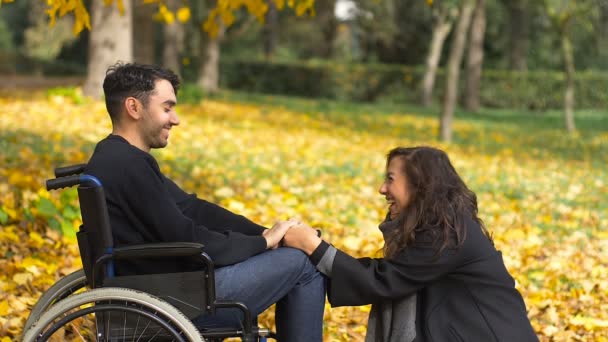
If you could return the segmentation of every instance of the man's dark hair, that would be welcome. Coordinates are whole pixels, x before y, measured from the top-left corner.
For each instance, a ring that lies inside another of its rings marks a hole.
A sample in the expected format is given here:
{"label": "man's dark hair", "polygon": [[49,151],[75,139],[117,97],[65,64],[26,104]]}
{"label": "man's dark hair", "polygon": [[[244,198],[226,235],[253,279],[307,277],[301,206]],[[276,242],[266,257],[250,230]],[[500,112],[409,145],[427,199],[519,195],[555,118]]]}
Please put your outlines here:
{"label": "man's dark hair", "polygon": [[158,66],[133,63],[126,64],[119,62],[107,69],[103,85],[107,110],[111,118],[112,122],[117,122],[124,102],[127,97],[134,97],[141,101],[145,108],[148,103],[149,97],[153,92],[155,88],[155,82],[159,80],[166,80],[171,83],[175,93],[177,95],[180,83],[178,76],[170,70]]}

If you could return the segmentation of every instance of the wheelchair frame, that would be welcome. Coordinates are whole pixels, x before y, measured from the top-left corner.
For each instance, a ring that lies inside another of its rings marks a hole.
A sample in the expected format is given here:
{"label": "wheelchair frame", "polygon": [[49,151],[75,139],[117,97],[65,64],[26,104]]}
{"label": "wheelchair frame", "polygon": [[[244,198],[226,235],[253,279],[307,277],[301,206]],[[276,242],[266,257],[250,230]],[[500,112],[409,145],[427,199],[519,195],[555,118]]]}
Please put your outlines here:
{"label": "wheelchair frame", "polygon": [[[258,327],[248,308],[243,303],[232,301],[217,301],[215,296],[214,265],[201,244],[186,242],[145,244],[114,248],[105,197],[101,182],[93,176],[83,174],[86,163],[54,169],[56,178],[47,180],[46,185],[48,191],[77,185],[83,223],[77,235],[83,268],[61,279],[45,292],[33,308],[24,327],[24,341],[45,341],[56,331],[78,318],[87,315],[95,315],[96,338],[105,341],[126,340],[126,334],[137,335],[140,320],[147,320],[149,326],[165,330],[164,337],[173,336],[170,340],[191,341],[221,340],[230,337],[239,337],[244,341],[266,341],[267,336],[276,340],[275,334],[268,329]],[[157,259],[166,257],[196,259],[202,269],[190,272],[162,273],[158,274],[114,275],[114,261],[140,259]],[[198,330],[190,320],[202,314],[214,318],[217,309],[236,308],[243,314],[241,327],[217,324]],[[110,320],[111,312],[120,312],[124,320],[122,327],[123,339],[115,338],[116,319]],[[137,325],[133,329],[133,318],[137,317]],[[153,340],[161,335],[152,335]],[[75,293],[87,288],[84,292]]]}

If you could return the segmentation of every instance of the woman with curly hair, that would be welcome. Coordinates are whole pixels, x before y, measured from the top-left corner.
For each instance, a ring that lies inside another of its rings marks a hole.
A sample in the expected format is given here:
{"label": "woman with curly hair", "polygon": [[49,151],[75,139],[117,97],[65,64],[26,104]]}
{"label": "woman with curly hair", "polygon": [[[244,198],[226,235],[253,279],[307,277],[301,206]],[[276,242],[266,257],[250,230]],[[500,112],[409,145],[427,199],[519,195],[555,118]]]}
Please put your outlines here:
{"label": "woman with curly hair", "polygon": [[476,195],[467,187],[454,168],[445,152],[431,147],[398,148],[390,151],[387,157],[386,177],[379,190],[389,204],[388,215],[379,227],[385,239],[384,258],[354,258],[318,238],[315,230],[304,224],[290,229],[284,239],[285,245],[301,249],[308,255],[319,271],[329,277],[328,297],[332,307],[372,304],[366,341],[538,341],[527,316],[525,304],[504,264],[501,253],[495,249],[490,235],[478,215]]}

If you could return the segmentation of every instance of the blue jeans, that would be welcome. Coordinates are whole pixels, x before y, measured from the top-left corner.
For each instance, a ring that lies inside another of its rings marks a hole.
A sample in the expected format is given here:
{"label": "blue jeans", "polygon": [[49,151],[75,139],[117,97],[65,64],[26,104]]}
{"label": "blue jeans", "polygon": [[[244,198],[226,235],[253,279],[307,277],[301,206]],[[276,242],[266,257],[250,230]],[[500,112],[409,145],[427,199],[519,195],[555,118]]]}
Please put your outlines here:
{"label": "blue jeans", "polygon": [[[252,257],[240,263],[215,269],[216,296],[217,300],[231,300],[241,302],[247,306],[254,317],[261,313],[273,304],[277,303],[275,319],[278,341],[294,342],[303,341],[311,342],[322,341],[323,321],[325,298],[325,277],[317,271],[304,253],[296,249],[286,247],[282,247],[274,250],[270,250]],[[219,309],[216,314],[221,318],[233,322],[240,321],[242,316],[238,311],[231,309]]]}

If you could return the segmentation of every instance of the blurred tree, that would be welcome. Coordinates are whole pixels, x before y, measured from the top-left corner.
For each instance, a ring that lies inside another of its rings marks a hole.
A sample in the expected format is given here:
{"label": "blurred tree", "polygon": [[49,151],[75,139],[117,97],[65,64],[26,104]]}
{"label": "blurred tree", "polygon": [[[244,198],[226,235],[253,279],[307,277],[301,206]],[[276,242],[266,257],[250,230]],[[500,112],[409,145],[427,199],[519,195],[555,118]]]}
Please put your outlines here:
{"label": "blurred tree", "polygon": [[154,15],[156,11],[156,7],[144,2],[131,0],[133,3],[133,9],[132,13],[133,17],[133,41],[135,44],[133,51],[133,60],[138,63],[147,64],[155,64],[155,37],[154,33],[155,29]]}
{"label": "blurred tree", "polygon": [[[32,1],[29,16],[30,25],[24,32],[25,37],[24,44],[22,48],[24,55],[39,62],[49,62],[55,59],[59,54],[64,45],[73,42],[75,38],[71,31],[73,23],[73,18],[67,17],[58,19],[53,27],[48,27],[48,23],[47,16],[45,12],[46,5],[44,3]],[[42,75],[43,67],[43,63],[34,63],[34,73],[38,75]]]}
{"label": "blurred tree", "polygon": [[9,30],[12,42],[15,48],[19,47],[23,44],[24,38],[24,33],[29,24],[28,15],[29,17],[29,1],[40,1],[38,0],[28,0],[8,5],[1,3],[4,0],[0,0],[0,18],[6,23],[7,30]]}
{"label": "blurred tree", "polygon": [[1,18],[0,19],[0,53],[12,53],[15,49],[13,41],[11,35],[11,33],[5,21]]}
{"label": "blurred tree", "polygon": [[501,0],[502,3],[506,8],[509,14],[509,47],[508,52],[510,69],[514,70],[527,70],[527,57],[530,41],[530,22],[531,6],[528,0]]}
{"label": "blurred tree", "polygon": [[[334,46],[337,45],[338,27],[334,28],[335,32],[335,38],[328,38],[332,35],[328,35],[323,31],[330,32],[333,30],[324,27],[325,24],[330,25],[337,24],[329,21],[325,21],[319,17],[325,16],[318,12],[321,1],[315,2],[315,9],[316,17],[312,19],[294,16],[291,11],[284,11],[278,15],[278,33],[277,48],[275,52],[275,56],[277,60],[297,60],[321,58],[321,56],[326,56],[329,51],[335,58],[346,58],[350,59],[350,55],[347,56],[343,55],[338,56]],[[333,46],[326,46],[331,43]]]}
{"label": "blurred tree", "polygon": [[454,18],[458,17],[458,4],[457,0],[452,1],[430,2],[433,15],[433,32],[426,59],[425,67],[425,71],[421,85],[421,100],[423,106],[430,106],[432,102],[433,89],[444,43],[452,28]]}
{"label": "blurred tree", "polygon": [[[96,98],[101,96],[101,83],[105,74],[105,70],[117,60],[127,62],[133,60],[133,4],[132,0],[91,0],[92,21],[83,0],[43,0],[48,6],[48,11],[52,27],[58,18],[70,13],[74,15],[73,33],[78,34],[85,28],[91,29],[87,78],[83,87],[83,93]],[[198,83],[210,92],[217,88],[219,57],[219,41],[224,30],[233,23],[235,19],[234,12],[243,7],[262,23],[268,7],[267,0],[212,0],[213,5],[209,7],[205,22],[201,27],[207,32],[209,37],[202,45],[210,50],[201,54],[201,64],[202,70],[199,74]],[[274,0],[278,10],[288,7],[293,8],[298,17],[310,13],[314,15],[314,0]],[[173,16],[173,12],[169,11],[163,0],[142,0],[148,3],[158,3],[159,14],[165,18]],[[0,2],[11,2],[15,0],[0,0]]]}
{"label": "blurred tree", "polygon": [[596,5],[599,10],[598,16],[598,20],[595,21],[596,30],[595,31],[595,37],[597,42],[599,66],[603,68],[608,68],[608,1],[604,0],[596,0]]}
{"label": "blurred tree", "polygon": [[13,41],[12,35],[10,30],[4,19],[0,16],[0,73],[7,74],[12,74],[16,72],[15,63],[15,45]]}
{"label": "blurred tree", "polygon": [[179,75],[181,75],[181,55],[184,50],[185,29],[184,24],[186,22],[190,19],[190,8],[181,6],[182,0],[167,0],[167,6],[170,11],[177,13],[177,19],[170,23],[166,23],[163,27],[163,36],[162,61],[164,66],[172,70]]}
{"label": "blurred tree", "polygon": [[431,14],[426,3],[419,0],[387,0],[383,1],[371,0],[356,0],[357,12],[355,22],[361,33],[360,38],[362,61],[377,61],[385,63],[396,63],[414,65],[422,64],[425,59],[425,52],[427,48],[427,43],[431,38]]}
{"label": "blurred tree", "polygon": [[[226,28],[221,43],[221,51],[222,59],[227,58],[231,58],[242,59],[247,58],[252,59],[265,58],[265,35],[264,31],[265,27],[268,22],[268,12],[265,20],[262,24],[254,17],[250,15],[245,11],[238,11],[234,23]],[[278,53],[279,39],[283,28],[279,18],[289,11],[277,11],[276,44],[275,50],[272,53],[274,59]]]}
{"label": "blurred tree", "polygon": [[573,49],[570,35],[573,22],[577,21],[581,25],[591,27],[591,11],[596,8],[593,0],[544,0],[543,3],[547,14],[560,39],[565,80],[564,89],[564,112],[565,128],[569,133],[573,133],[576,129],[574,118],[575,92],[574,84],[575,68]]}
{"label": "blurred tree", "polygon": [[458,22],[454,34],[447,66],[445,90],[444,98],[440,120],[440,125],[439,138],[444,141],[449,142],[452,140],[452,124],[458,93],[458,88],[460,69],[462,63],[462,59],[466,42],[467,34],[469,28],[473,10],[475,9],[476,0],[462,0],[459,15]]}
{"label": "blurred tree", "polygon": [[315,20],[321,31],[322,35],[322,44],[319,48],[319,58],[328,59],[333,56],[333,47],[336,36],[338,22],[334,13],[336,0],[325,0],[323,1],[316,1],[315,8],[316,16]]}
{"label": "blurred tree", "polygon": [[469,44],[466,69],[465,98],[464,100],[466,109],[475,112],[479,111],[480,103],[480,88],[482,68],[484,56],[483,46],[486,28],[485,0],[477,0],[471,23],[470,32]]}
{"label": "blurred tree", "polygon": [[[132,2],[128,0],[123,1],[119,1],[115,4],[106,5],[107,0],[92,0],[91,5],[92,22],[89,46],[88,68],[87,75],[83,88],[83,93],[88,96],[95,98],[100,98],[102,94],[102,84],[107,68],[118,61],[127,62],[133,61],[133,27]],[[76,15],[76,22],[78,22],[78,15]],[[54,16],[50,18],[54,21]]]}
{"label": "blurred tree", "polygon": [[264,56],[266,60],[270,60],[274,56],[278,40],[278,14],[276,6],[274,0],[269,0],[268,6],[268,10],[266,14],[266,18],[262,32],[263,36],[263,46]]}
{"label": "blurred tree", "polygon": [[[220,43],[225,33],[226,28],[232,25],[236,19],[234,12],[241,7],[245,7],[249,13],[253,15],[262,23],[264,22],[266,13],[268,9],[267,0],[226,0],[222,1],[214,0],[208,0],[207,5],[211,9],[208,13],[206,20],[203,26],[204,31],[208,33],[202,35],[203,40],[201,46],[201,65],[198,78],[197,83],[205,92],[211,93],[216,92],[219,88]],[[273,0],[277,10],[282,10],[287,7],[293,8],[297,16],[302,16],[308,13],[314,14],[314,0]]]}
{"label": "blurred tree", "polygon": [[[212,32],[208,30],[209,34],[202,34],[201,37],[202,38],[200,56],[200,66],[197,83],[206,93],[216,93],[219,89],[219,73],[220,51],[220,42],[223,38],[225,29],[222,22],[218,22]],[[217,0],[207,0],[207,6],[212,7],[217,6]],[[208,24],[206,30],[211,26]]]}

